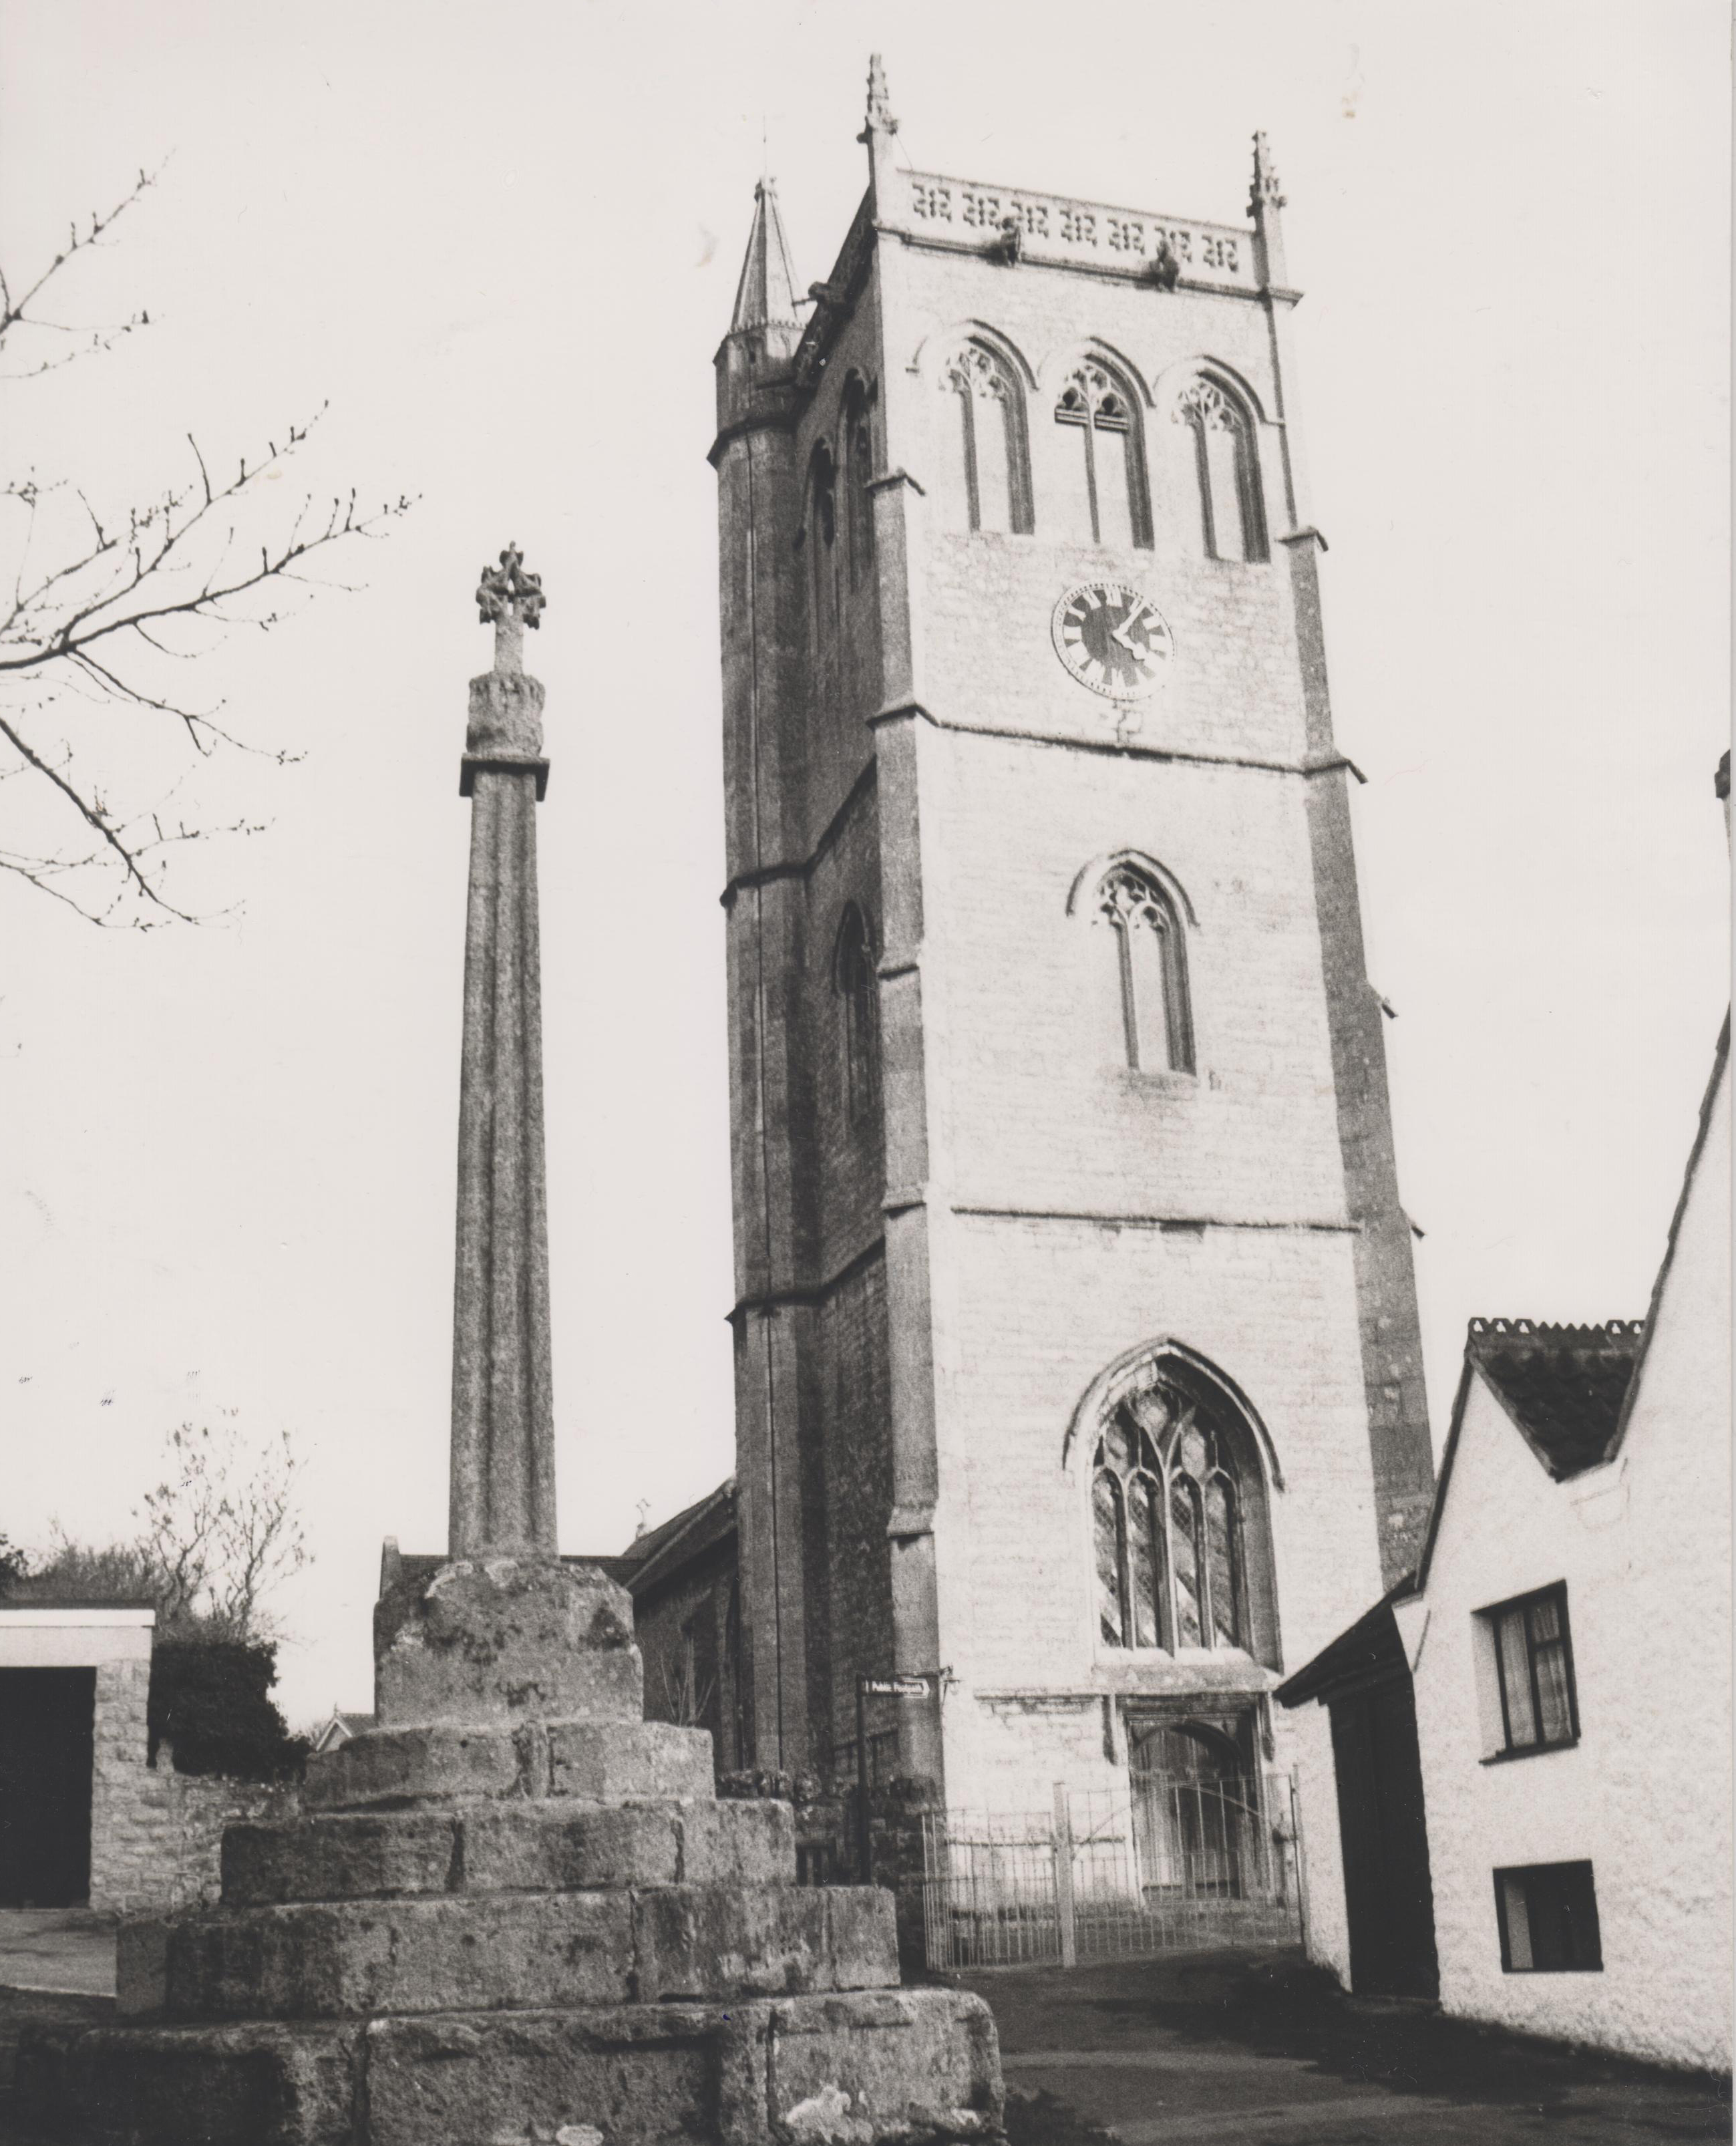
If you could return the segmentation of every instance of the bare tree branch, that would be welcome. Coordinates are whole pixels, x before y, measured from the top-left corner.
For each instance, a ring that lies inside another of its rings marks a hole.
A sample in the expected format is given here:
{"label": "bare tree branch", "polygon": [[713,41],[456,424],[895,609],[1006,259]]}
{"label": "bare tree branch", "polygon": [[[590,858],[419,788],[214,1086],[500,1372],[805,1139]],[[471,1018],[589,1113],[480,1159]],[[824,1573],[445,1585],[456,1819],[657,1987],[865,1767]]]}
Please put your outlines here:
{"label": "bare tree branch", "polygon": [[[223,703],[200,707],[178,692],[165,671],[197,656],[234,626],[271,631],[315,591],[355,587],[325,570],[327,554],[381,536],[414,502],[402,496],[363,512],[352,490],[319,508],[305,495],[285,527],[264,492],[307,443],[319,412],[217,482],[197,438],[187,436],[192,470],[147,504],[105,509],[76,487],[28,472],[0,485],[0,544],[12,520],[15,554],[0,602],[0,781],[14,773],[32,778],[70,826],[66,847],[0,843],[0,869],[53,896],[94,923],[146,928],[163,921],[208,921],[165,891],[165,876],[175,850],[217,834],[257,831],[251,821],[162,829],[162,796],[112,806],[80,750],[54,732],[49,711],[60,695],[131,714],[142,727],[162,722],[201,761],[227,747],[287,765],[295,753],[244,741],[217,720]],[[87,335],[94,349],[148,322],[144,311],[125,322],[79,331],[33,311],[53,281],[78,257],[107,244],[115,222],[158,181],[161,167],[146,172],[111,210],[91,217],[17,296],[0,269],[0,351],[28,333]],[[0,383],[32,377],[78,352],[63,352],[22,372],[0,371]],[[246,527],[268,514],[277,527],[262,539]],[[17,690],[41,685],[33,705],[18,705]]]}

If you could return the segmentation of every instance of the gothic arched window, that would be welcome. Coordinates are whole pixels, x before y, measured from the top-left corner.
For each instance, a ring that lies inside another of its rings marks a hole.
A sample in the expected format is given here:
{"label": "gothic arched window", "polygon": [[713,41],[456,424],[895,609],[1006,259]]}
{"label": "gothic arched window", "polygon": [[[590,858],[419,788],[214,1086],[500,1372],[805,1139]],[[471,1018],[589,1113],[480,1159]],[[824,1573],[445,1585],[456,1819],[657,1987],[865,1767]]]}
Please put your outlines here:
{"label": "gothic arched window", "polygon": [[1250,1649],[1239,1473],[1221,1407],[1155,1372],[1145,1385],[1120,1401],[1100,1433],[1093,1460],[1092,1501],[1098,1636],[1105,1647],[1183,1649]]}
{"label": "gothic arched window", "polygon": [[851,382],[845,400],[841,446],[846,505],[846,520],[848,549],[848,576],[852,590],[861,585],[871,566],[873,556],[873,500],[869,488],[874,470],[868,392],[858,377]]}
{"label": "gothic arched window", "polygon": [[853,903],[846,906],[839,931],[834,964],[835,986],[841,1004],[843,1095],[846,1120],[851,1125],[862,1121],[870,1112],[878,1096],[879,1072],[878,1056],[877,986],[872,939],[861,911]]}
{"label": "gothic arched window", "polygon": [[811,618],[816,646],[826,646],[836,625],[838,610],[836,483],[834,465],[830,451],[822,442],[815,447],[810,463],[808,510],[804,530],[811,576]]}
{"label": "gothic arched window", "polygon": [[1150,873],[1131,862],[1121,862],[1108,871],[1097,889],[1095,920],[1108,926],[1115,965],[1114,989],[1119,998],[1120,1038],[1127,1066],[1135,1070],[1190,1072],[1195,1070],[1182,921],[1166,888]]}
{"label": "gothic arched window", "polygon": [[1088,360],[1071,372],[1055,408],[1055,420],[1064,432],[1063,451],[1058,459],[1058,492],[1063,531],[1079,540],[1100,546],[1151,547],[1151,520],[1140,432],[1133,397],[1125,385],[1103,366]]}
{"label": "gothic arched window", "polygon": [[1203,377],[1194,381],[1180,396],[1172,414],[1175,422],[1189,426],[1193,436],[1203,550],[1207,556],[1237,561],[1264,561],[1270,555],[1251,422],[1242,404],[1216,382]]}
{"label": "gothic arched window", "polygon": [[942,512],[951,527],[1029,534],[1033,527],[1023,391],[1007,362],[983,342],[966,341],[940,370],[940,387],[952,408],[952,439],[943,467]]}

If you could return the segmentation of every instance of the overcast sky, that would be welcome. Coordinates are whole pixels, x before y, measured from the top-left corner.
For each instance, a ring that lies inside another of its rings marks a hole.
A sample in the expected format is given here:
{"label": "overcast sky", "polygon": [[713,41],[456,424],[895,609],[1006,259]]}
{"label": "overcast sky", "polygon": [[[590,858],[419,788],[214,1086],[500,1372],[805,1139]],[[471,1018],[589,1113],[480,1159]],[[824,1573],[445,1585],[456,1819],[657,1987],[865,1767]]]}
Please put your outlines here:
{"label": "overcast sky", "polygon": [[[7,1534],[122,1534],[168,1427],[227,1411],[254,1438],[288,1425],[305,1453],[312,1569],[286,1593],[282,1696],[292,1720],[369,1701],[368,1616],[382,1535],[431,1550],[444,1543],[453,1181],[466,811],[456,792],[468,677],[490,660],[469,596],[483,558],[516,538],[550,594],[530,665],[546,682],[553,781],[539,821],[562,1546],[608,1550],[709,1488],[732,1466],[728,1180],[711,355],[726,323],[766,138],[802,278],[827,272],[866,181],[857,132],[868,47],[884,49],[903,149],[917,167],[1208,219],[1244,216],[1250,132],[1266,128],[1284,180],[1302,387],[1339,741],[1369,777],[1354,805],[1372,979],[1400,1016],[1388,1030],[1404,1200],[1414,1217],[1436,1441],[1472,1313],[1594,1320],[1644,1311],[1727,993],[1727,851],[1710,781],[1727,725],[1727,10],[1716,0],[1155,6],[692,5],[62,0],[7,14],[0,90],[0,258],[14,277],[167,154],[163,179],[62,300],[92,322],[148,307],[152,324],[107,355],[4,392],[5,457],[124,505],[187,473],[188,431],[224,466],[329,401],[292,490],[421,495],[414,515],[291,626],[217,646],[193,675],[246,738],[305,756],[197,769],[178,799],[271,826],[197,856],[185,894],[239,917],[200,929],[105,936],[0,875],[0,1369]],[[137,756],[132,716],[94,720],[81,749]],[[187,773],[167,731],[158,786]]]}

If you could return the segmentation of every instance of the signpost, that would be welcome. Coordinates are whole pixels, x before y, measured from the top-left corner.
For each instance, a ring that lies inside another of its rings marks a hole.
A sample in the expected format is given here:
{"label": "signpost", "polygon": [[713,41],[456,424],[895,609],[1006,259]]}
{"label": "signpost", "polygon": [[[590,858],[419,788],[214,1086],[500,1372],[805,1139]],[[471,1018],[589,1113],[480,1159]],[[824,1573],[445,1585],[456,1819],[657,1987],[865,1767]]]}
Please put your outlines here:
{"label": "signpost", "polygon": [[866,1703],[870,1697],[924,1698],[937,1689],[945,1672],[913,1674],[895,1674],[878,1677],[859,1675],[856,1681],[856,1711],[859,1883],[870,1884],[870,1831],[868,1793],[869,1778]]}

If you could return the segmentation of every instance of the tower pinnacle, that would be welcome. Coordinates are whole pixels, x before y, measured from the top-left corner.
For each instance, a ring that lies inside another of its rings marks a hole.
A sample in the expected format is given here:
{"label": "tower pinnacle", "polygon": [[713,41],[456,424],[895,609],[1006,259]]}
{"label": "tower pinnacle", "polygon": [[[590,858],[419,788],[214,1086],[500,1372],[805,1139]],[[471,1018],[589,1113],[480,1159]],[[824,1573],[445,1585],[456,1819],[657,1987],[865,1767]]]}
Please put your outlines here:
{"label": "tower pinnacle", "polygon": [[882,174],[890,176],[892,168],[893,142],[900,122],[891,112],[884,63],[880,55],[875,52],[870,57],[865,127],[857,138],[869,151],[870,196],[877,206],[880,197]]}
{"label": "tower pinnacle", "polygon": [[1280,214],[1286,203],[1265,132],[1257,132],[1254,137],[1254,167],[1249,207],[1254,222],[1255,252],[1260,282],[1263,287],[1285,287],[1287,281]]}
{"label": "tower pinnacle", "polygon": [[896,133],[899,122],[890,110],[888,87],[882,56],[877,52],[870,54],[867,87],[867,98],[864,133],[860,138],[866,141],[870,132]]}
{"label": "tower pinnacle", "polygon": [[794,327],[797,324],[796,273],[777,204],[775,179],[767,175],[756,184],[754,218],[732,313],[730,333],[754,332],[769,327]]}

